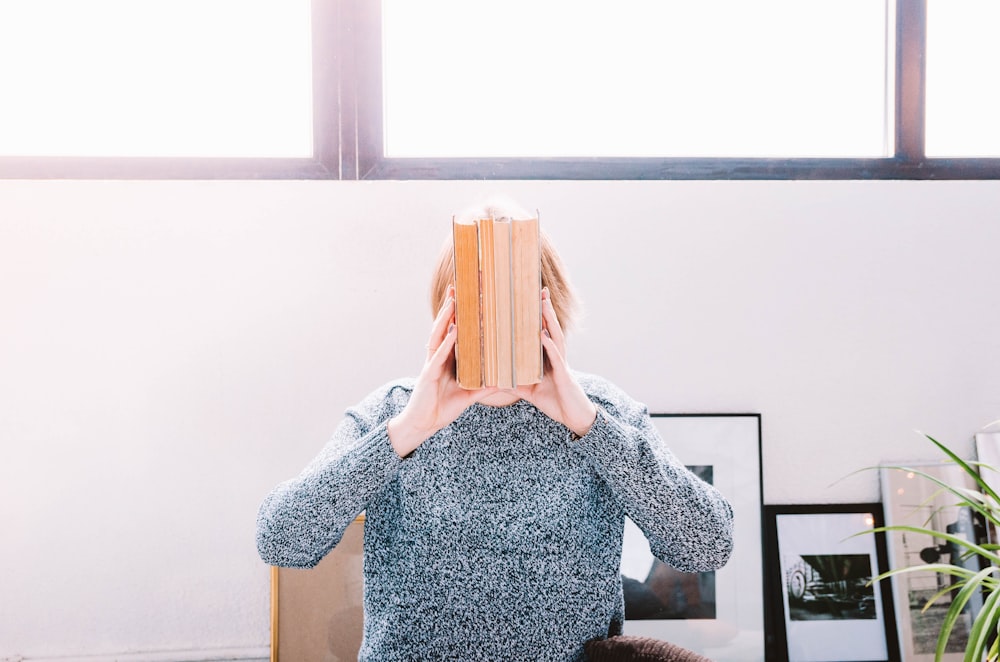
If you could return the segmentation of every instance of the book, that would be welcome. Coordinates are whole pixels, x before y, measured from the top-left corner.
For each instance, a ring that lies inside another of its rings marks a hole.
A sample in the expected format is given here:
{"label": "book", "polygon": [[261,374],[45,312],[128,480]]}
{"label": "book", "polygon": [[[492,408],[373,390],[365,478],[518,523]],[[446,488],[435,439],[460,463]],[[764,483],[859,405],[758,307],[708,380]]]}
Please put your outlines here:
{"label": "book", "polygon": [[461,388],[474,389],[493,386],[508,388],[541,382],[543,370],[541,338],[541,283],[539,226],[538,219],[485,218],[453,221],[457,341],[456,346],[456,378]]}
{"label": "book", "polygon": [[481,300],[479,293],[479,247],[478,228],[475,223],[463,223],[453,222],[453,231],[455,285],[456,351],[456,377],[459,385],[465,388],[475,388],[483,383],[482,366],[482,342],[479,329],[481,314],[480,310]]}

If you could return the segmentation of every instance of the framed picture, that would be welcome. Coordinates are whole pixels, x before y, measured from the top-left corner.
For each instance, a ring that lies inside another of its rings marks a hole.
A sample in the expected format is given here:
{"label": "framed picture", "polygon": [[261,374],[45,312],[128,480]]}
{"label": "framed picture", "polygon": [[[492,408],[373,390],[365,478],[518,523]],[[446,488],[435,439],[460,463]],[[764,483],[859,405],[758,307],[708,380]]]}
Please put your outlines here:
{"label": "framed picture", "polygon": [[[1000,490],[1000,432],[992,431],[984,431],[975,434],[975,441],[979,465],[978,470],[981,478],[995,491]],[[1000,537],[993,524],[988,524],[987,537],[989,542],[995,544],[1000,543]]]}
{"label": "framed picture", "polygon": [[985,466],[980,466],[980,475],[995,491],[1000,485],[1000,431],[982,431],[975,434],[975,441],[978,461]]}
{"label": "framed picture", "polygon": [[[922,472],[958,488],[977,490],[976,482],[955,463],[909,463],[903,466],[897,463],[897,467],[884,467],[879,470],[887,525],[909,525],[952,534],[976,541],[985,541],[986,533],[969,508],[956,506],[954,496],[917,472]],[[951,577],[928,570],[904,573],[892,578],[898,636],[904,659],[915,662],[930,662],[934,661],[938,635],[950,603],[950,596],[947,592],[928,606],[928,601],[952,582]],[[941,538],[909,532],[890,532],[887,537],[890,568],[912,567],[927,563],[951,563],[979,570],[979,557],[964,557],[961,549]],[[966,609],[954,626],[943,660],[950,662],[962,660],[973,616],[982,606],[982,595],[971,598]]]}
{"label": "framed picture", "polygon": [[856,535],[883,525],[882,504],[866,504],[810,505],[768,505],[764,510],[769,608],[769,659],[781,662],[898,662],[900,658],[890,583],[885,581],[871,585],[871,580],[889,567],[884,533]]}
{"label": "framed picture", "polygon": [[652,421],[674,455],[702,478],[716,486],[732,505],[736,514],[734,552],[726,566],[713,573],[680,573],[653,557],[646,539],[636,525],[627,520],[623,544],[622,577],[626,603],[625,633],[663,639],[697,652],[717,662],[758,662],[764,659],[764,634],[761,517],[761,420],[759,414],[652,414]]}

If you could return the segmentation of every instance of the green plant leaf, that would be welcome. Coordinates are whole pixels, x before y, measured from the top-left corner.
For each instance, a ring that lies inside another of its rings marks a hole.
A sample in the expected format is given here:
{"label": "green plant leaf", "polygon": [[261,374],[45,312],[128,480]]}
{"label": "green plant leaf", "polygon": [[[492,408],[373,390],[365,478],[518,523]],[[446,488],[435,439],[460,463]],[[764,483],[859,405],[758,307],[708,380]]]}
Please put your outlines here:
{"label": "green plant leaf", "polygon": [[966,568],[943,563],[935,563],[917,566],[910,566],[899,568],[895,568],[885,571],[870,581],[875,582],[897,575],[918,572],[936,572],[942,574],[948,574],[967,579],[975,574],[975,572]]}
{"label": "green plant leaf", "polygon": [[[997,519],[996,514],[986,507],[978,500],[970,500],[966,498],[962,491],[966,489],[952,486],[945,482],[941,479],[917,468],[904,466],[884,466],[883,469],[887,469],[901,471],[918,475],[938,485],[942,490],[950,493],[959,499],[959,503],[954,505],[957,507],[969,507],[982,515],[982,516],[995,525],[1000,526],[1000,520]],[[933,500],[934,496],[928,498],[928,501]]]}
{"label": "green plant leaf", "polygon": [[[955,624],[966,605],[976,592],[981,590],[982,583],[993,571],[993,567],[982,570],[964,582],[957,594],[955,595],[947,612],[939,633],[936,651],[936,659],[940,659],[944,655],[948,640]],[[948,587],[931,599],[936,599],[942,595],[952,591],[956,587]]]}
{"label": "green plant leaf", "polygon": [[[953,545],[951,561],[970,559],[975,554],[988,563],[989,567],[973,570],[952,564],[937,563],[890,569],[871,580],[868,585],[907,573],[932,572],[953,577],[954,584],[943,588],[932,595],[924,606],[924,610],[948,594],[952,597],[939,632],[934,662],[941,662],[956,625],[973,597],[981,592],[986,596],[983,606],[973,619],[964,656],[966,662],[1000,662],[1000,567],[1000,544],[993,542],[981,543],[924,526],[898,524],[875,528],[859,533],[913,533],[932,537],[936,541],[946,541]],[[966,461],[932,436],[920,433],[971,478],[977,488],[950,484],[920,468],[903,466],[879,466],[858,470],[863,471],[872,469],[905,471],[922,477],[940,488],[924,503],[932,507],[942,494],[950,494],[957,500],[957,504],[939,506],[935,512],[954,507],[969,508],[984,518],[988,525],[1000,531],[1000,495],[981,474],[987,469],[999,473],[998,469],[977,461]]]}
{"label": "green plant leaf", "polygon": [[[960,581],[954,586],[961,586],[977,573],[970,570],[948,564],[929,564],[925,566],[914,566],[891,569],[871,579],[866,585],[870,586],[877,582],[883,581],[904,574],[920,572],[933,572],[958,577]],[[997,581],[992,578],[985,578],[984,585],[991,591],[997,589]],[[955,587],[950,586],[931,597],[928,602],[931,603]]]}
{"label": "green plant leaf", "polygon": [[940,598],[948,594],[957,592],[966,585],[967,580],[963,579],[943,588],[940,589],[929,598],[921,609],[921,612],[925,612]]}
{"label": "green plant leaf", "polygon": [[955,535],[926,528],[906,525],[894,525],[876,528],[871,530],[871,532],[882,532],[901,531],[917,533],[923,535],[928,535],[948,541],[972,551],[988,560],[995,565],[1000,565],[1000,557],[981,546],[966,539]]}
{"label": "green plant leaf", "polygon": [[965,662],[980,662],[987,647],[990,634],[995,627],[1000,617],[1000,591],[992,591],[986,600],[981,610],[974,620],[970,633],[965,655]]}
{"label": "green plant leaf", "polygon": [[983,492],[990,496],[995,501],[1000,502],[1000,495],[997,494],[980,475],[978,471],[973,468],[949,448],[945,445],[929,435],[923,434],[928,439],[973,478],[978,485],[982,488]]}

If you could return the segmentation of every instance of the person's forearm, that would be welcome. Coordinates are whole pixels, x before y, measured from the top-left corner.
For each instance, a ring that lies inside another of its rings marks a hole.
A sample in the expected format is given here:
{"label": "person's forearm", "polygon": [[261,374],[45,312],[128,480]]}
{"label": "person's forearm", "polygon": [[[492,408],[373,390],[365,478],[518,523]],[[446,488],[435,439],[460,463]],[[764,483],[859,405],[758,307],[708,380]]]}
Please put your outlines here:
{"label": "person's forearm", "polygon": [[438,430],[423,430],[413,422],[406,409],[388,422],[387,431],[393,449],[400,458],[405,458]]}
{"label": "person's forearm", "polygon": [[257,523],[257,545],[260,556],[266,563],[286,567],[312,567],[336,544],[349,523],[365,508],[372,497],[398,469],[399,459],[389,441],[384,424],[373,429],[366,435],[338,446],[337,439],[321,453],[300,476],[279,485],[267,495],[260,508]]}
{"label": "person's forearm", "polygon": [[733,515],[730,505],[714,487],[702,481],[671,455],[649,422],[631,426],[615,419],[602,408],[590,432],[576,443],[578,448],[590,458],[598,472],[618,498],[626,512],[646,535],[656,556],[676,568],[691,572],[716,569],[724,564],[731,554]]}

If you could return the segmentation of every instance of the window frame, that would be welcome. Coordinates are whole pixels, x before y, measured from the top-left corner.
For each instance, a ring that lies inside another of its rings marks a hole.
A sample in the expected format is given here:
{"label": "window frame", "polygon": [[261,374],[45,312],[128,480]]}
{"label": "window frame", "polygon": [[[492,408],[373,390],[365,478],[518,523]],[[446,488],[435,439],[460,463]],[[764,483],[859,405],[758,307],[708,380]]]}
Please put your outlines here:
{"label": "window frame", "polygon": [[116,158],[0,157],[0,178],[207,179],[469,180],[474,179],[605,180],[739,180],[1000,179],[1000,158],[928,158],[925,154],[925,69],[927,0],[895,0],[894,154],[883,158],[605,158],[392,158],[384,156],[381,42],[381,3],[377,0],[312,0],[314,119],[314,157],[303,159],[272,158]]}
{"label": "window frame", "polygon": [[0,179],[163,179],[172,180],[195,179],[341,179],[340,154],[340,125],[338,117],[339,83],[342,77],[340,56],[334,47],[338,41],[338,33],[345,29],[339,0],[311,0],[312,65],[313,73],[313,156],[304,158],[228,157],[116,157],[0,156]]}

